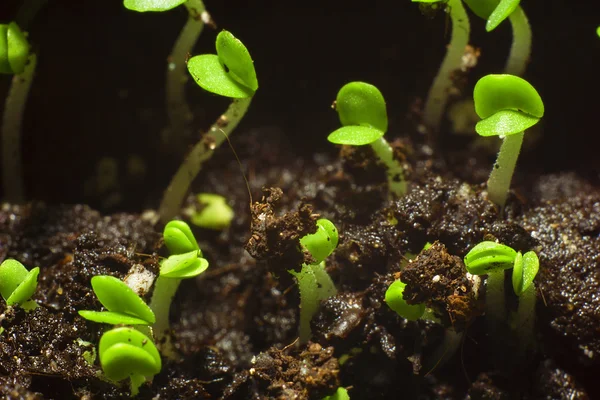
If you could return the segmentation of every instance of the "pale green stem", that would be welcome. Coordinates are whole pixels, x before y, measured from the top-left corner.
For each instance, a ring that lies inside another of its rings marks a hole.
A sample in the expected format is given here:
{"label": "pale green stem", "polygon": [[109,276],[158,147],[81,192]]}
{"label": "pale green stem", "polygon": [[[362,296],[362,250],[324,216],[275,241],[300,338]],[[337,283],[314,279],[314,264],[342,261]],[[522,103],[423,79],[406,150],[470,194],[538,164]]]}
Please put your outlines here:
{"label": "pale green stem", "polygon": [[518,335],[520,348],[526,350],[534,341],[535,312],[536,296],[536,292],[535,285],[533,284],[519,296],[519,300],[516,320],[515,323],[515,327]]}
{"label": "pale green stem", "polygon": [[453,85],[452,78],[455,70],[460,70],[462,59],[465,49],[468,44],[470,30],[469,19],[461,0],[448,0],[447,4],[452,22],[451,40],[448,46],[446,55],[441,65],[438,73],[428,93],[427,100],[424,109],[424,123],[435,132],[439,131],[442,118],[445,111],[450,91]]}
{"label": "pale green stem", "polygon": [[175,354],[171,341],[170,334],[170,325],[169,318],[170,306],[182,279],[164,278],[159,276],[156,280],[152,297],[149,305],[156,317],[156,321],[153,326],[153,331],[156,341],[157,346],[159,346],[162,354],[169,358],[173,358]]}
{"label": "pale green stem", "polygon": [[520,132],[515,134],[509,135],[504,138],[498,154],[497,159],[494,165],[487,182],[488,198],[503,209],[505,205],[512,178],[523,141],[524,132]]}
{"label": "pale green stem", "polygon": [[504,270],[500,270],[498,271],[490,271],[486,280],[486,319],[493,324],[501,323],[506,321],[505,294],[504,286],[505,276]]}
{"label": "pale green stem", "polygon": [[530,55],[531,51],[532,35],[531,28],[526,15],[521,7],[519,5],[509,17],[512,26],[513,36],[513,40],[508,59],[505,68],[505,73],[523,77]]}
{"label": "pale green stem", "polygon": [[388,180],[389,190],[398,197],[401,197],[406,194],[407,184],[404,178],[404,171],[399,161],[394,156],[392,146],[382,137],[370,144],[378,158],[383,162],[386,167],[386,173]]}
{"label": "pale green stem", "polygon": [[165,224],[176,216],[179,212],[191,184],[198,174],[201,168],[203,163],[210,159],[214,152],[232,132],[237,126],[245,114],[253,98],[251,97],[240,99],[234,99],[225,113],[215,122],[204,136],[192,149],[172,179],[163,196],[159,210],[160,220]]}
{"label": "pale green stem", "polygon": [[4,194],[6,201],[13,203],[22,203],[25,197],[24,190],[24,184],[21,141],[22,122],[26,103],[32,82],[37,61],[36,54],[31,54],[24,71],[20,74],[13,77],[11,86],[8,93],[5,105],[1,131],[2,139],[2,174]]}
{"label": "pale green stem", "polygon": [[205,12],[205,6],[201,0],[188,0],[184,5],[188,10],[189,16],[175,43],[168,60],[168,64],[166,76],[166,104],[170,125],[163,133],[163,141],[174,148],[180,148],[193,115],[185,96],[185,84],[188,80],[187,63],[186,63],[188,56],[192,51],[204,27],[204,23],[202,19],[202,13]]}
{"label": "pale green stem", "polygon": [[130,376],[130,386],[131,396],[137,396],[139,393],[139,387],[144,383],[145,383],[146,379],[143,375],[136,373],[135,373]]}

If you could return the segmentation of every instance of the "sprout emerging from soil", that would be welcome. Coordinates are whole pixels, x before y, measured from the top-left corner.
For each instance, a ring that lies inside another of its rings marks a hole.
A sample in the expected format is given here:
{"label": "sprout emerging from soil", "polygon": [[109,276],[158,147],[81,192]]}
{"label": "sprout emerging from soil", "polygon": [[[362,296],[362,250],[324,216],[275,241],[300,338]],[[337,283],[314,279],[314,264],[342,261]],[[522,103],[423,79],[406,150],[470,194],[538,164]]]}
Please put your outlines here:
{"label": "sprout emerging from soil", "polygon": [[520,76],[524,74],[531,51],[531,44],[532,36],[531,29],[526,15],[519,4],[521,0],[464,0],[471,10],[480,17],[487,20],[486,27],[486,31],[490,32],[496,28],[501,22],[508,18],[511,22],[513,34],[513,40],[510,52],[504,69],[504,73]]}
{"label": "sprout emerging from soil", "polygon": [[340,121],[343,126],[330,134],[327,139],[334,144],[359,146],[369,144],[378,158],[385,166],[390,192],[401,198],[406,192],[407,187],[402,166],[394,156],[392,146],[383,138],[388,126],[388,122],[385,101],[381,93],[375,86],[362,82],[352,82],[343,86],[338,93],[335,104],[335,108],[339,115]]}
{"label": "sprout emerging from soil", "polygon": [[234,211],[227,203],[226,198],[220,195],[211,193],[201,193],[196,195],[197,204],[184,210],[184,214],[189,217],[192,224],[206,229],[217,230],[224,230],[229,227],[234,216]]}
{"label": "sprout emerging from soil", "polygon": [[36,65],[37,56],[30,52],[30,46],[24,34],[15,22],[7,24],[0,24],[0,73],[14,75],[6,100],[2,122],[1,134],[2,138],[2,161],[4,193],[7,201],[15,203],[23,202],[24,198],[23,178],[21,152],[21,127],[24,110]]}
{"label": "sprout emerging from soil", "polygon": [[211,16],[206,12],[203,0],[124,0],[124,7],[130,10],[140,12],[161,12],[170,10],[180,5],[184,5],[188,12],[188,18],[175,43],[168,58],[168,64],[166,74],[166,104],[170,125],[163,133],[163,139],[164,143],[175,149],[184,147],[183,140],[188,132],[188,124],[192,118],[192,112],[185,98],[185,84],[187,80],[186,62],[187,56],[192,50],[204,28],[205,23],[212,23]]}
{"label": "sprout emerging from soil", "polygon": [[405,301],[403,296],[406,285],[400,280],[396,280],[387,288],[385,295],[385,301],[387,305],[401,317],[411,321],[415,321],[421,319],[425,312],[425,304],[410,305]]}
{"label": "sprout emerging from soil", "polygon": [[350,397],[348,393],[347,389],[343,388],[344,387],[339,387],[334,394],[325,397],[321,400],[350,400]]}
{"label": "sprout emerging from soil", "polygon": [[202,257],[202,253],[190,228],[185,222],[173,220],[166,225],[163,232],[164,241],[171,254],[168,258],[161,262],[160,275],[156,280],[150,306],[156,316],[156,321],[153,326],[155,337],[162,346],[163,353],[168,357],[174,357],[174,351],[168,334],[170,329],[169,318],[170,305],[182,279],[193,278],[204,272],[209,266],[208,261]]}
{"label": "sprout emerging from soil", "polygon": [[187,67],[197,84],[207,91],[226,97],[233,98],[233,102],[224,114],[210,127],[208,132],[192,149],[172,179],[163,197],[159,211],[161,221],[165,222],[173,219],[179,211],[191,184],[199,172],[203,163],[209,159],[213,153],[233,131],[237,126],[245,114],[258,87],[258,83],[252,59],[247,49],[241,41],[233,36],[230,32],[223,30],[216,38],[216,55],[210,54],[195,56],[188,61]]}
{"label": "sprout emerging from soil", "polygon": [[320,302],[329,298],[337,293],[334,283],[326,272],[324,260],[334,251],[338,243],[338,233],[336,228],[332,222],[326,219],[320,219],[316,221],[317,227],[317,233],[307,235],[300,239],[301,244],[311,255],[316,262],[309,264],[304,263],[300,272],[288,270],[297,280],[300,291],[301,298],[300,311],[300,343],[307,343],[311,336],[310,325],[310,321],[318,309]]}
{"label": "sprout emerging from soil", "polygon": [[31,298],[37,287],[37,280],[40,270],[38,266],[29,271],[18,261],[13,259],[7,259],[0,264],[0,294],[6,302],[8,306],[14,306],[18,305],[27,311],[35,309],[38,305]]}
{"label": "sprout emerging from soil", "polygon": [[523,79],[512,75],[502,74],[498,75],[488,75],[480,79],[475,86],[474,93],[475,111],[482,120],[476,124],[476,132],[482,136],[500,136],[503,141],[495,164],[487,182],[488,194],[489,199],[503,209],[506,202],[511,181],[523,140],[524,131],[538,123],[544,113],[544,105],[538,93],[533,86]]}
{"label": "sprout emerging from soil", "polygon": [[156,321],[154,312],[149,307],[127,284],[115,277],[102,275],[92,277],[91,284],[94,292],[101,303],[108,311],[100,311],[82,310],[77,313],[84,318],[99,323],[105,323],[115,325],[152,325]]}
{"label": "sprout emerging from soil", "polygon": [[[469,41],[470,27],[468,16],[461,0],[448,0],[446,3],[446,9],[449,14],[452,21],[452,29],[450,42],[447,48],[446,55],[428,93],[423,116],[424,123],[435,132],[439,131],[442,118],[444,114],[453,83],[452,79],[454,71],[460,70],[462,63],[462,58]],[[413,2],[428,3],[436,3],[443,2],[443,0],[412,0]]]}
{"label": "sprout emerging from soil", "polygon": [[532,344],[534,336],[535,316],[536,290],[534,280],[539,270],[539,259],[535,252],[529,251],[522,255],[519,251],[516,256],[513,269],[512,280],[513,288],[519,299],[517,314],[513,324],[518,335],[523,348],[527,348]]}
{"label": "sprout emerging from soil", "polygon": [[133,328],[127,327],[120,327],[105,332],[100,339],[98,351],[103,372],[106,377],[111,380],[117,382],[125,379],[130,378],[131,395],[134,396],[139,393],[139,388],[144,382],[160,372],[162,365],[160,355],[151,338]]}

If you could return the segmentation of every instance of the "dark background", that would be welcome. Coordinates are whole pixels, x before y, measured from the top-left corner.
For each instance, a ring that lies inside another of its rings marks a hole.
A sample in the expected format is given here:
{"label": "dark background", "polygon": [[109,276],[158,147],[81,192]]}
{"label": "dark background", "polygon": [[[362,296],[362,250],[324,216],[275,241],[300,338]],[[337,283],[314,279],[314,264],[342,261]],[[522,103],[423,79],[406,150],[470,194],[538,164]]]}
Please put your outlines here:
{"label": "dark background", "polygon": [[[179,161],[162,151],[159,132],[166,122],[164,107],[164,82],[166,55],[188,15],[183,6],[166,13],[137,13],[125,10],[120,0],[49,0],[28,26],[31,41],[40,58],[26,114],[24,134],[27,192],[29,198],[54,203],[95,202],[84,196],[83,182],[94,173],[95,164],[103,156],[116,157],[123,166],[129,154],[140,154],[148,163],[148,173],[143,185],[131,188],[120,208],[136,211],[158,204],[160,194]],[[431,19],[422,15],[417,5],[407,0],[356,1],[338,0],[311,2],[265,0],[257,1],[206,0],[205,4],[220,28],[229,30],[244,42],[254,59],[260,86],[249,112],[231,141],[250,130],[278,128],[285,133],[285,139],[305,157],[316,151],[337,151],[324,137],[338,125],[337,116],[329,107],[341,85],[352,80],[364,80],[381,88],[388,105],[391,138],[406,134],[404,120],[415,99],[425,95],[442,59],[449,36],[443,12]],[[539,91],[546,105],[542,141],[519,161],[521,167],[540,174],[574,169],[592,181],[598,179],[600,141],[598,68],[600,40],[594,32],[600,21],[600,10],[587,7],[591,2],[564,0],[522,0],[533,28],[533,56],[525,76]],[[470,75],[471,87],[481,75],[501,71],[511,40],[510,24],[505,23],[494,32],[485,33],[482,20],[471,17],[471,43],[483,50],[478,66]],[[206,128],[227,107],[228,101],[203,92],[191,83],[188,87],[198,126]],[[205,28],[194,53],[214,52],[215,30]],[[7,22],[23,2],[14,0],[0,0],[0,22]],[[10,77],[0,77],[0,93],[5,93]]]}

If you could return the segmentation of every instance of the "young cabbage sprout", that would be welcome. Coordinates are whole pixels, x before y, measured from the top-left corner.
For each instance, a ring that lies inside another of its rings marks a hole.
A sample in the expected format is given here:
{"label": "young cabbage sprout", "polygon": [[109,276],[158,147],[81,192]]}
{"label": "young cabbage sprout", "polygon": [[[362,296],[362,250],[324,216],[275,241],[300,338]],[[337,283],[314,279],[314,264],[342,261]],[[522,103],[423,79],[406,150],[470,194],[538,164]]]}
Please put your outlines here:
{"label": "young cabbage sprout", "polygon": [[489,199],[503,209],[506,202],[510,185],[523,140],[524,131],[538,123],[544,114],[544,105],[538,93],[533,86],[523,79],[512,75],[501,74],[499,75],[488,75],[480,79],[475,86],[473,94],[476,112],[482,120],[477,123],[476,128],[477,133],[482,136],[500,136],[503,140],[497,158],[487,183],[488,195]]}
{"label": "young cabbage sprout", "polygon": [[0,73],[14,75],[6,100],[2,122],[1,132],[2,140],[2,177],[4,193],[6,200],[13,203],[19,203],[24,201],[23,173],[22,169],[21,132],[25,105],[33,79],[37,58],[35,54],[30,52],[30,46],[24,34],[15,22],[7,24],[0,24]]}
{"label": "young cabbage sprout", "polygon": [[5,259],[0,266],[0,294],[6,302],[8,306],[14,306],[19,305],[28,312],[38,307],[37,303],[31,298],[37,287],[37,280],[40,270],[38,266],[29,271],[18,261],[13,259]]}
{"label": "young cabbage sprout", "polygon": [[381,93],[375,86],[362,82],[352,82],[343,86],[338,93],[335,104],[335,108],[338,113],[342,127],[328,135],[328,141],[335,144],[360,146],[369,144],[380,161],[385,165],[389,188],[390,192],[400,197],[406,194],[407,186],[403,168],[398,160],[394,156],[392,146],[383,138],[388,126],[388,121],[385,101]]}
{"label": "young cabbage sprout", "polygon": [[159,211],[161,221],[165,222],[174,218],[179,211],[191,184],[200,171],[203,163],[210,159],[213,153],[233,131],[237,126],[245,114],[258,87],[258,83],[252,59],[247,49],[241,41],[233,36],[230,32],[223,30],[216,38],[216,55],[210,54],[195,56],[188,61],[187,67],[197,84],[207,91],[223,96],[233,98],[233,102],[224,114],[212,125],[204,136],[192,149],[172,179],[162,199]]}
{"label": "young cabbage sprout", "polygon": [[326,219],[320,219],[316,221],[317,227],[317,233],[307,235],[300,239],[301,245],[310,253],[314,260],[313,264],[303,264],[300,273],[290,269],[289,271],[297,280],[300,291],[301,300],[300,309],[300,343],[307,343],[311,336],[310,325],[310,321],[318,309],[320,302],[329,298],[337,293],[334,283],[326,272],[324,260],[334,251],[338,243],[338,233],[336,228],[332,222]]}
{"label": "young cabbage sprout", "polygon": [[187,216],[192,224],[204,228],[218,231],[227,229],[230,225],[234,217],[234,211],[227,203],[226,198],[220,195],[211,193],[200,193],[196,195],[196,204],[185,209],[182,213]]}
{"label": "young cabbage sprout", "polygon": [[184,149],[184,140],[190,133],[189,124],[193,115],[185,97],[185,84],[187,80],[187,74],[186,63],[187,55],[191,53],[206,23],[212,22],[210,16],[206,11],[202,0],[124,0],[124,6],[130,10],[140,12],[161,12],[170,10],[180,5],[184,5],[188,12],[187,21],[176,40],[169,56],[166,74],[166,108],[170,125],[163,133],[163,143],[174,149]]}

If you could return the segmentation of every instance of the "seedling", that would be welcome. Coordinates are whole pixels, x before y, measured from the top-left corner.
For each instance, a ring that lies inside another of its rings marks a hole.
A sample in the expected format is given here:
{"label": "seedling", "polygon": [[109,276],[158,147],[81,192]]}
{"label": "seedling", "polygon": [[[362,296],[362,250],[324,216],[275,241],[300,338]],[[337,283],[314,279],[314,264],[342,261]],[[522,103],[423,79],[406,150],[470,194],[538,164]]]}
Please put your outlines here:
{"label": "seedling", "polygon": [[338,233],[336,228],[332,222],[326,219],[320,219],[316,221],[317,229],[316,233],[307,235],[299,240],[304,249],[310,253],[315,262],[311,264],[304,263],[300,272],[288,270],[297,280],[300,291],[301,300],[300,311],[300,343],[307,343],[311,336],[310,327],[310,321],[318,309],[320,302],[329,298],[337,293],[334,283],[326,272],[324,260],[334,251],[338,243]]}
{"label": "seedling", "polygon": [[156,280],[150,306],[156,316],[156,320],[153,326],[154,333],[157,341],[161,343],[163,354],[169,357],[174,357],[174,352],[168,333],[170,328],[169,319],[170,305],[182,279],[186,279],[196,277],[207,269],[209,265],[208,261],[202,257],[202,253],[190,228],[185,222],[174,220],[166,225],[163,232],[164,241],[171,255],[162,261],[160,267],[160,274]]}
{"label": "seedling", "polygon": [[188,61],[187,67],[197,84],[209,92],[234,99],[232,103],[227,110],[210,128],[208,132],[192,149],[172,179],[163,197],[159,211],[161,221],[165,222],[174,218],[179,211],[191,184],[199,172],[203,163],[210,159],[214,151],[228,138],[244,116],[258,87],[258,83],[252,59],[244,44],[229,32],[224,30],[216,38],[216,55],[210,54],[195,56]]}
{"label": "seedling", "polygon": [[533,86],[523,79],[512,75],[488,75],[480,79],[475,86],[474,93],[475,111],[482,120],[477,123],[476,128],[477,133],[482,136],[500,136],[503,140],[497,159],[487,182],[488,194],[489,199],[503,209],[507,198],[513,174],[521,147],[525,130],[537,124],[544,114],[544,105],[538,93]]}
{"label": "seedling", "polygon": [[35,69],[37,59],[35,54],[30,52],[30,46],[25,35],[14,21],[8,24],[0,24],[0,73],[15,75],[10,87],[5,104],[1,130],[2,142],[2,178],[6,200],[15,203],[24,202],[23,176],[20,138],[25,105],[27,100]]}
{"label": "seedling", "polygon": [[415,321],[420,319],[423,317],[425,310],[425,304],[410,305],[404,300],[403,295],[406,286],[407,285],[400,280],[396,280],[387,288],[385,295],[385,301],[387,305],[401,317],[411,321]]}
{"label": "seedling", "polygon": [[375,86],[362,82],[352,82],[343,86],[338,93],[335,104],[335,108],[338,113],[342,127],[331,133],[327,139],[332,143],[346,145],[360,146],[369,144],[378,158],[385,166],[390,191],[399,197],[404,195],[408,187],[404,177],[404,171],[398,160],[394,158],[393,149],[383,137],[388,128],[388,122],[385,101],[381,93]]}
{"label": "seedling", "polygon": [[464,0],[471,10],[480,17],[487,20],[486,29],[489,32],[493,30],[508,17],[512,26],[513,36],[513,40],[510,51],[504,71],[505,73],[520,76],[524,74],[531,51],[531,40],[532,36],[531,29],[526,15],[521,7],[519,6],[520,0]]}
{"label": "seedling", "polygon": [[0,264],[0,294],[6,302],[8,306],[14,306],[19,305],[28,312],[38,307],[37,303],[31,298],[37,287],[37,280],[40,270],[38,266],[29,271],[18,261],[13,259],[7,259]]}
{"label": "seedling", "polygon": [[169,56],[166,74],[166,107],[170,125],[163,133],[163,142],[175,150],[185,148],[184,140],[189,133],[189,124],[193,115],[185,97],[185,84],[188,79],[186,67],[187,55],[191,53],[206,23],[212,23],[210,16],[206,10],[202,0],[124,0],[124,6],[130,10],[140,12],[161,12],[170,10],[180,5],[184,5],[188,12],[187,21],[176,40]]}
{"label": "seedling", "polygon": [[533,281],[539,270],[539,260],[535,252],[529,251],[522,255],[519,251],[515,260],[512,277],[512,282],[515,293],[519,298],[517,313],[514,323],[514,326],[520,338],[521,346],[524,348],[529,346],[533,342],[534,334],[535,314],[536,292],[535,286]]}
{"label": "seedling", "polygon": [[184,210],[184,214],[189,217],[191,223],[202,228],[214,230],[224,230],[229,227],[234,216],[233,209],[227,203],[225,197],[216,194],[208,193],[201,193],[196,195],[197,205],[192,206]]}
{"label": "seedling", "polygon": [[139,388],[144,382],[160,372],[162,365],[161,359],[158,350],[150,338],[137,330],[129,327],[120,327],[105,332],[100,339],[98,351],[102,368],[105,376],[109,379],[116,382],[130,378],[131,395],[134,396],[139,393]]}
{"label": "seedling", "polygon": [[[470,26],[468,16],[461,0],[448,0],[446,4],[446,9],[450,16],[452,23],[451,39],[447,49],[446,55],[428,93],[424,109],[423,120],[426,125],[435,132],[439,131],[443,115],[444,114],[453,83],[452,78],[455,70],[460,70],[462,63],[462,59],[465,49],[469,42]],[[443,0],[412,0],[413,2],[428,3],[437,3],[445,1]]]}
{"label": "seedling", "polygon": [[99,323],[103,323],[115,325],[152,325],[156,320],[153,312],[150,308],[127,284],[115,277],[104,275],[92,276],[91,283],[94,292],[100,302],[108,311],[100,311],[82,310],[78,311],[79,315],[86,319]]}
{"label": "seedling", "polygon": [[327,396],[322,399],[323,400],[350,400],[350,397],[346,389],[342,387],[339,387],[333,395]]}

